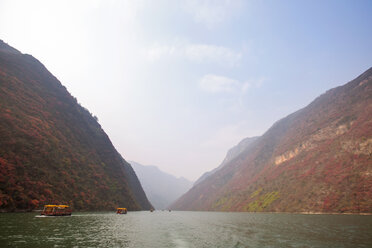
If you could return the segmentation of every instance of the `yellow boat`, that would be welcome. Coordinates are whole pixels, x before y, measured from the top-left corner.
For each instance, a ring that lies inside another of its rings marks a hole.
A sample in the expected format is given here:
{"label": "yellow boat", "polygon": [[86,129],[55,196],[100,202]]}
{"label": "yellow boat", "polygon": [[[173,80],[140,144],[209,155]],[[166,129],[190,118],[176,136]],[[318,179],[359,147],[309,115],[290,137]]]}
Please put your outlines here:
{"label": "yellow boat", "polygon": [[48,216],[70,216],[72,212],[72,211],[68,205],[44,205],[44,209],[42,210],[41,215]]}
{"label": "yellow boat", "polygon": [[127,214],[127,209],[125,208],[117,208],[117,209],[116,213],[119,214]]}

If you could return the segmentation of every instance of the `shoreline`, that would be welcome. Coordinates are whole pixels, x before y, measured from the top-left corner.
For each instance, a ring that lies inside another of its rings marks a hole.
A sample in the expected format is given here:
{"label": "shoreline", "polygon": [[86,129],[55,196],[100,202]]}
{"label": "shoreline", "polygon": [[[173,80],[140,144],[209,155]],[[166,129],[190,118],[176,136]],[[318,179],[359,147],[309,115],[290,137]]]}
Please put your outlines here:
{"label": "shoreline", "polygon": [[[300,212],[256,212],[234,211],[215,211],[185,210],[173,210],[171,211],[184,212],[208,212],[229,213],[246,213],[267,214],[293,214],[314,215],[352,215],[371,216],[372,214],[372,213],[363,213],[343,212],[344,213],[338,212],[318,212],[314,211]],[[20,209],[12,211],[0,210],[0,214],[7,213],[39,213],[43,210],[18,210]],[[95,212],[110,212],[113,210],[86,210],[82,211],[73,211],[73,213]],[[150,211],[148,210],[138,210],[141,211]],[[137,211],[128,211],[131,212],[139,212]]]}
{"label": "shoreline", "polygon": [[294,214],[313,215],[359,215],[368,216],[372,215],[372,213],[364,213],[344,212],[317,212],[313,211],[301,212],[259,212],[236,211],[220,211],[196,210],[173,210],[171,211],[190,212],[207,212],[226,213],[247,213],[266,214]]}

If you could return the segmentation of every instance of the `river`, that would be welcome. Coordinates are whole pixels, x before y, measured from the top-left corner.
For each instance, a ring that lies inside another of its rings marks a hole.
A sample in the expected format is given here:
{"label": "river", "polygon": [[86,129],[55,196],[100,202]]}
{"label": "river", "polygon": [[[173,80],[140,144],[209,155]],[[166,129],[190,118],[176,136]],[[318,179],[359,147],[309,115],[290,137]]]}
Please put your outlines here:
{"label": "river", "polygon": [[0,247],[137,247],[157,247],[161,248],[172,247],[264,247],[354,247],[372,247],[372,216],[344,215],[313,215],[291,214],[253,213],[194,212],[160,211],[153,212],[130,212],[126,215],[117,215],[110,212],[97,212],[75,213],[70,217],[36,217],[37,213],[6,213],[0,214]]}

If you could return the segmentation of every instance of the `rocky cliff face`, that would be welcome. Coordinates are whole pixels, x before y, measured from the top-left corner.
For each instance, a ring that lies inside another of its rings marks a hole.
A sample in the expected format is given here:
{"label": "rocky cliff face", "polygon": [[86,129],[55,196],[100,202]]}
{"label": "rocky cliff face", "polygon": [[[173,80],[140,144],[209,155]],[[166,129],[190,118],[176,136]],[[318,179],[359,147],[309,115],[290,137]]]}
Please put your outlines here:
{"label": "rocky cliff face", "polygon": [[132,168],[118,153],[96,119],[89,111],[78,104],[76,99],[70,95],[66,89],[39,61],[29,55],[22,54],[0,40],[0,211],[28,210],[39,208],[44,204],[69,204],[76,210],[111,210],[117,207],[126,207],[132,210],[149,209],[151,207]]}
{"label": "rocky cliff face", "polygon": [[252,146],[245,150],[235,159],[194,187],[174,204],[173,208],[183,210],[253,211],[316,212],[372,212],[372,68],[354,80],[342,86],[330,90],[316,99],[305,108],[290,115],[275,123],[265,134],[257,139]]}

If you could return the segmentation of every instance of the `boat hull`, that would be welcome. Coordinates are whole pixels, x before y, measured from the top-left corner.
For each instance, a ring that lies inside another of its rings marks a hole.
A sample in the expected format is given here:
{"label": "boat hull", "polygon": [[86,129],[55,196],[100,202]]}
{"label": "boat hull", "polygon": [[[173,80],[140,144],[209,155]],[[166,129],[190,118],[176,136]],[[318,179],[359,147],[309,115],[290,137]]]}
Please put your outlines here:
{"label": "boat hull", "polygon": [[42,216],[71,216],[71,213],[41,213]]}

